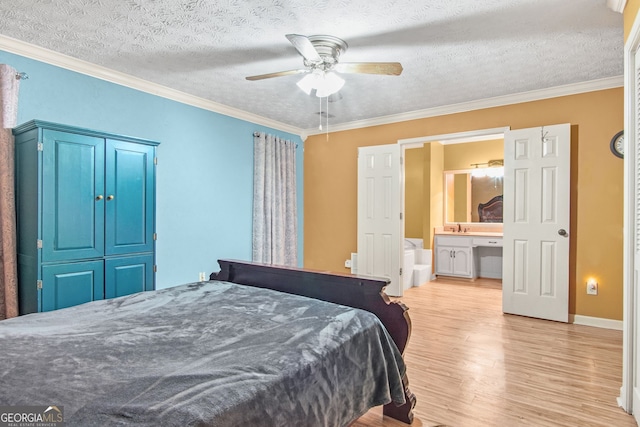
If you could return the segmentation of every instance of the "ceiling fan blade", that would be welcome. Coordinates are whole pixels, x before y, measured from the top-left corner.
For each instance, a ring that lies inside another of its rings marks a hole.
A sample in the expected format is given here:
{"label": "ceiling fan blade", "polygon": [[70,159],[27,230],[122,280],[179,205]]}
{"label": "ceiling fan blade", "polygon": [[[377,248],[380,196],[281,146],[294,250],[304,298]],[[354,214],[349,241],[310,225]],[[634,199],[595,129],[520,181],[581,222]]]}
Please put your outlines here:
{"label": "ceiling fan blade", "polygon": [[360,73],[371,74],[394,75],[400,75],[403,70],[403,68],[401,64],[397,62],[381,62],[377,63],[373,62],[369,62],[365,63],[339,63],[335,65],[334,70],[343,73]]}
{"label": "ceiling fan blade", "polygon": [[291,70],[272,73],[265,74],[246,77],[246,79],[252,81],[265,79],[283,76],[298,74],[305,73],[309,71],[305,69],[298,69],[296,70]]}
{"label": "ceiling fan blade", "polygon": [[307,60],[311,62],[322,62],[322,59],[317,51],[307,36],[300,35],[294,34],[287,34],[286,37],[293,45],[302,56]]}

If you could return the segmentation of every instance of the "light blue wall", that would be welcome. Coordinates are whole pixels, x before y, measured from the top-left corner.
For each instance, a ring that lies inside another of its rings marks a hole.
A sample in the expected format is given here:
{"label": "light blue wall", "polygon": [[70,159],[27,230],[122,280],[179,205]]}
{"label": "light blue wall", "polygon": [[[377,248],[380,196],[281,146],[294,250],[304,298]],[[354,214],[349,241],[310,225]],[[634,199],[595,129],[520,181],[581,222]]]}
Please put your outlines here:
{"label": "light blue wall", "polygon": [[19,97],[18,124],[37,119],[155,140],[161,143],[158,149],[159,164],[157,168],[157,288],[163,288],[198,280],[198,272],[218,271],[217,258],[251,260],[253,131],[263,131],[297,142],[299,261],[302,266],[303,230],[303,142],[299,136],[272,129],[152,95],[20,56],[0,51],[0,61],[28,74],[29,79],[21,81]]}

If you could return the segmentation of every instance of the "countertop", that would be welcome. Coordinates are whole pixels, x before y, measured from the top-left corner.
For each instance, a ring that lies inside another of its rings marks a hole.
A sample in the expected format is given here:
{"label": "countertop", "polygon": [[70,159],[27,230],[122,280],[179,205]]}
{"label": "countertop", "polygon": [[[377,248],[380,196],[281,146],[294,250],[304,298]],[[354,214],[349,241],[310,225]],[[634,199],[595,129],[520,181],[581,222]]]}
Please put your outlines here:
{"label": "countertop", "polygon": [[475,236],[498,237],[503,237],[503,233],[501,232],[476,231],[459,232],[447,231],[436,231],[435,234],[438,235],[464,236]]}

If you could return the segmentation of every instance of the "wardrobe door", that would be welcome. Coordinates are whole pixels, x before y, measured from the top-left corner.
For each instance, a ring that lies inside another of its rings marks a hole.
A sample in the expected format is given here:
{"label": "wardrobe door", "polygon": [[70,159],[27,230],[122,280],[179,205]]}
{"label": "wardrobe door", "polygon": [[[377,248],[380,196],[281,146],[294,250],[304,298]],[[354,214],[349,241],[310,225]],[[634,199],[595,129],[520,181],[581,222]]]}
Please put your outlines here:
{"label": "wardrobe door", "polygon": [[133,253],[150,252],[154,251],[154,243],[153,236],[155,228],[154,220],[155,198],[155,169],[154,164],[155,146],[106,139],[106,151],[105,236],[105,251],[107,255],[113,255]]}
{"label": "wardrobe door", "polygon": [[100,138],[45,129],[43,133],[42,208],[42,262],[95,258],[104,256],[104,140]]}
{"label": "wardrobe door", "polygon": [[104,299],[104,262],[100,260],[74,263],[66,263],[46,265],[42,267],[42,282],[40,311],[49,311],[68,307],[96,300]]}
{"label": "wardrobe door", "polygon": [[150,253],[149,255],[118,257],[109,258],[105,260],[105,298],[112,298],[130,294],[154,289],[154,274],[153,270],[154,262],[154,256]]}

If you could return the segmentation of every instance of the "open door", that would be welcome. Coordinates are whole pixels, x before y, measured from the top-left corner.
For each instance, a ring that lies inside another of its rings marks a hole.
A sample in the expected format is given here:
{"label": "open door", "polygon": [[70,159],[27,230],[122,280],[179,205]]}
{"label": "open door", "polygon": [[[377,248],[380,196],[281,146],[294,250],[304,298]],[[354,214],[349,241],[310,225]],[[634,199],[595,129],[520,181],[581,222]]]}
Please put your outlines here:
{"label": "open door", "polygon": [[402,194],[401,147],[397,144],[379,146],[363,147],[358,148],[358,215],[357,238],[357,273],[363,275],[388,278],[390,282],[385,291],[392,296],[402,296],[403,292],[401,266],[400,262],[402,249],[400,243],[402,237],[401,200]]}
{"label": "open door", "polygon": [[570,191],[570,161],[571,145],[569,124],[556,125],[510,131],[505,132],[505,155],[503,241],[503,312],[556,321],[568,322]]}
{"label": "open door", "polygon": [[624,149],[624,223],[623,234],[624,238],[623,313],[623,326],[622,382],[618,404],[640,424],[640,264],[640,143],[640,64],[640,19],[636,17],[625,44],[625,78]]}

